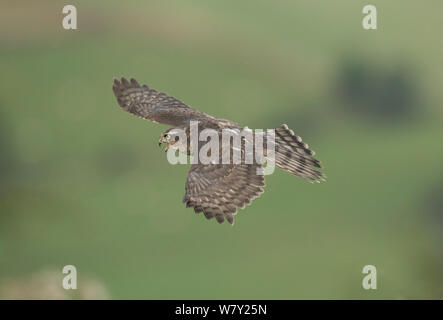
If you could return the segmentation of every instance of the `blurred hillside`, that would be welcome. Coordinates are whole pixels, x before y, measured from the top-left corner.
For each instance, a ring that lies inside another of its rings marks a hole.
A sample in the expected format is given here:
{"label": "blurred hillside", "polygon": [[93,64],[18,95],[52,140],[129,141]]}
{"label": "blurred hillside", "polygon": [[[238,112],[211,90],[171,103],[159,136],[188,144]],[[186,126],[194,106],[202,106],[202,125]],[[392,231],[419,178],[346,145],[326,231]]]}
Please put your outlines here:
{"label": "blurred hillside", "polygon": [[[442,187],[443,183],[442,112],[443,93],[441,89],[443,45],[441,38],[443,4],[435,0],[423,4],[413,0],[377,2],[379,30],[367,31],[361,27],[362,9],[368,1],[340,0],[321,5],[309,1],[151,0],[147,1],[70,1],[78,10],[78,30],[64,30],[61,26],[63,1],[2,1],[0,12],[0,287],[26,288],[25,282],[36,274],[73,263],[81,274],[91,276],[107,290],[106,297],[126,299],[194,299],[229,298],[272,299],[443,298]],[[120,110],[111,91],[114,76],[126,76],[170,94],[204,112],[257,128],[273,128],[285,122],[315,150],[329,180],[322,184],[310,184],[279,170],[267,178],[265,193],[237,215],[234,228],[196,215],[181,203],[188,166],[171,166],[157,144],[160,133],[168,127],[140,120]],[[378,290],[366,291],[361,288],[362,268],[369,263],[378,267]],[[4,293],[3,297],[21,295]]]}

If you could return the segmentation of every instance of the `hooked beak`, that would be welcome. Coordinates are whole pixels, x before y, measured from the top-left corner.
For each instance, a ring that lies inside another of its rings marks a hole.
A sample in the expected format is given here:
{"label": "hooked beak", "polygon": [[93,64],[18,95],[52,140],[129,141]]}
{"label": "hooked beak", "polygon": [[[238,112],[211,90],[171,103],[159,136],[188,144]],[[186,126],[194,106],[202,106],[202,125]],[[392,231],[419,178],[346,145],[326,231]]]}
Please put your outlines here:
{"label": "hooked beak", "polygon": [[164,151],[167,152],[169,148],[169,144],[165,141],[162,139],[160,139],[158,143],[159,147],[161,147],[163,143],[166,143],[166,147],[165,147]]}

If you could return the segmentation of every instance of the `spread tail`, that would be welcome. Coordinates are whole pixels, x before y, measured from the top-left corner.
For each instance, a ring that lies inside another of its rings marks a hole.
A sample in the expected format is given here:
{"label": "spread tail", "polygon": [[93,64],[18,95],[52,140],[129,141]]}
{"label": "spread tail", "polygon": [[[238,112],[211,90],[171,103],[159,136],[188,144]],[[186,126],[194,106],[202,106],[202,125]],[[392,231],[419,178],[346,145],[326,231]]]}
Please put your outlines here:
{"label": "spread tail", "polygon": [[275,129],[275,165],[282,169],[311,182],[318,182],[325,181],[326,176],[315,168],[322,168],[320,161],[314,158],[315,152],[309,149],[308,145],[302,142],[302,140],[299,136],[295,135],[293,131],[288,128],[286,124],[283,124]]}

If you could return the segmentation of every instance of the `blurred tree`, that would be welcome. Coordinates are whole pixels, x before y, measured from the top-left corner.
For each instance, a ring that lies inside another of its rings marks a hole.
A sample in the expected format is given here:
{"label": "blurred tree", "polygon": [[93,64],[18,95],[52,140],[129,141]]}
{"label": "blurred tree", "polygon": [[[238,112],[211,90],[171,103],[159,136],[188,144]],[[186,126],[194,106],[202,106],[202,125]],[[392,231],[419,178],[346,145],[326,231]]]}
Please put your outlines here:
{"label": "blurred tree", "polygon": [[414,77],[411,71],[405,68],[399,66],[393,69],[385,69],[357,59],[347,59],[341,65],[337,78],[338,80],[337,87],[335,91],[338,95],[344,106],[349,113],[356,113],[360,114],[369,120],[374,120],[381,121],[385,120],[390,122],[400,120],[404,120],[410,117],[417,115],[418,97],[419,96],[417,87],[414,83]]}
{"label": "blurred tree", "polygon": [[[8,119],[3,111],[0,115],[0,180],[0,196],[4,191],[11,181],[12,177],[14,174],[17,161],[13,143],[12,135],[10,131]],[[0,110],[4,110],[3,106],[0,100]]]}

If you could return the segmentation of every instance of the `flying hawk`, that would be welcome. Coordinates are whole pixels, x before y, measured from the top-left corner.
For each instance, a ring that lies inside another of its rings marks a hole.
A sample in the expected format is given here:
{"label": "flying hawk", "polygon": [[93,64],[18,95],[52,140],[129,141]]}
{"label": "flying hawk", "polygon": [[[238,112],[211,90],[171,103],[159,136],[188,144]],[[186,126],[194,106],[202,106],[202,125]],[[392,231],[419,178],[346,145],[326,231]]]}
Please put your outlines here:
{"label": "flying hawk", "polygon": [[[200,163],[192,164],[186,180],[184,202],[187,207],[193,207],[196,213],[202,212],[207,219],[215,218],[221,224],[225,219],[232,225],[234,221],[233,215],[237,213],[238,207],[243,208],[262,193],[265,185],[264,175],[258,175],[257,170],[261,165],[257,163],[247,164],[243,162],[239,164],[204,164]],[[142,118],[173,126],[161,134],[159,144],[166,143],[168,148],[176,148],[189,154],[189,145],[180,147],[176,145],[175,131],[184,131],[189,134],[190,121],[198,121],[199,130],[210,128],[220,132],[224,129],[244,129],[238,124],[228,120],[216,118],[194,109],[177,99],[138,83],[135,79],[126,80],[123,76],[121,80],[114,78],[113,90],[120,107],[126,111]],[[306,143],[284,124],[275,129],[275,165],[293,174],[311,182],[319,182],[324,180],[324,175],[315,168],[321,168],[320,162],[314,158],[314,152],[309,149]]]}

